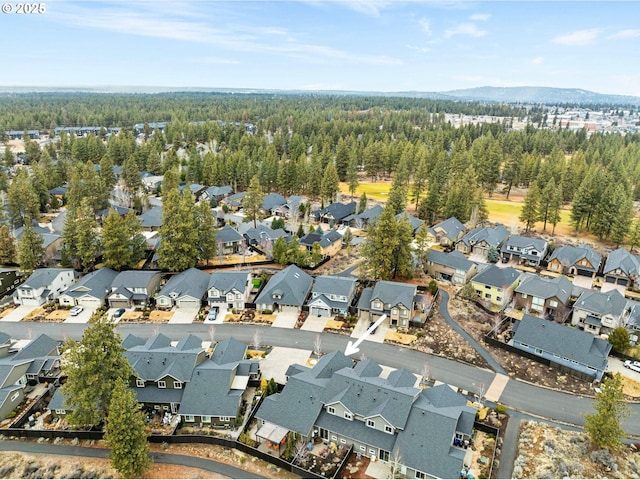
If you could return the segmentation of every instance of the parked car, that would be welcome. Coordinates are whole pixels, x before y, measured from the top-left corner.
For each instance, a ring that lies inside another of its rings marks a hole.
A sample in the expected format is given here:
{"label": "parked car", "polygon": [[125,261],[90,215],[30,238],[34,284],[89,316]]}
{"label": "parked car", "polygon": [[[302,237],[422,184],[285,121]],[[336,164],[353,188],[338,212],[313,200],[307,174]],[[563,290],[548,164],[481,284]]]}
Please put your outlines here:
{"label": "parked car", "polygon": [[640,361],[635,361],[627,360],[623,363],[625,367],[630,369],[633,371],[640,373]]}
{"label": "parked car", "polygon": [[[370,328],[376,323],[375,321],[371,321],[368,328]],[[371,331],[371,334],[375,334],[377,330],[377,327],[375,328]]]}
{"label": "parked car", "polygon": [[207,321],[211,322],[215,321],[219,312],[219,308],[217,307],[212,307],[207,316]]}
{"label": "parked car", "polygon": [[125,313],[125,309],[123,308],[118,308],[113,314],[113,318],[119,318]]}
{"label": "parked car", "polygon": [[80,314],[83,310],[83,307],[81,306],[74,306],[70,311],[70,315],[72,316],[76,316]]}

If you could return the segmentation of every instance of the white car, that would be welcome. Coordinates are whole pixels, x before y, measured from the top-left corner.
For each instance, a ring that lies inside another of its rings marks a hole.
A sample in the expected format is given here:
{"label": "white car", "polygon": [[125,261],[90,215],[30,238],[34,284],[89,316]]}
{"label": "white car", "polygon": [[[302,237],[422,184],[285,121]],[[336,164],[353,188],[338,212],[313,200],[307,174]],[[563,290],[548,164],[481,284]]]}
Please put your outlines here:
{"label": "white car", "polygon": [[81,306],[74,306],[70,311],[70,315],[72,316],[76,316],[80,314],[83,310],[83,307]]}
{"label": "white car", "polygon": [[640,361],[635,361],[627,360],[623,363],[625,367],[630,369],[633,371],[640,373]]}

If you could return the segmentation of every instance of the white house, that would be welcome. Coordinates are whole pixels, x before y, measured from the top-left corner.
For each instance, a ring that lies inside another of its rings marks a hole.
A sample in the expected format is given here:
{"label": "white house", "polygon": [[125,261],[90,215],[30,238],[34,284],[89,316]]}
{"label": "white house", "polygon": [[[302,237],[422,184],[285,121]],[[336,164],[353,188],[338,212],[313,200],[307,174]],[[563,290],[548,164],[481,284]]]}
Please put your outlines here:
{"label": "white house", "polygon": [[39,306],[54,300],[58,298],[74,281],[74,270],[61,268],[44,268],[42,269],[36,269],[28,279],[21,285],[16,290],[14,294],[14,302],[22,305],[28,305]]}

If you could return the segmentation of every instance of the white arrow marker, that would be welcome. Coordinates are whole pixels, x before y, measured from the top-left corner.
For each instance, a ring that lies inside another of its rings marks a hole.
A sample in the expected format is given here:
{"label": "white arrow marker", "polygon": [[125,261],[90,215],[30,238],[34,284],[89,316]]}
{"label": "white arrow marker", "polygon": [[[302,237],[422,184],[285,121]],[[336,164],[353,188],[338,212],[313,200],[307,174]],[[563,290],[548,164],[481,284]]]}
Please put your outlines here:
{"label": "white arrow marker", "polygon": [[347,357],[355,354],[359,352],[358,346],[377,328],[380,324],[384,322],[388,315],[383,314],[376,322],[371,325],[363,335],[354,342],[350,341],[348,343],[344,353]]}

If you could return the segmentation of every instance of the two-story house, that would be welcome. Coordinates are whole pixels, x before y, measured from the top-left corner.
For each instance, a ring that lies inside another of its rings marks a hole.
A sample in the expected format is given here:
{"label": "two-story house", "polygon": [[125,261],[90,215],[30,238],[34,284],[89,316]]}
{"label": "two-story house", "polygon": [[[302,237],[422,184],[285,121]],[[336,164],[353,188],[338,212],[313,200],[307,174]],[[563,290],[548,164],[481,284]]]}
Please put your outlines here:
{"label": "two-story house", "polygon": [[136,393],[137,399],[145,408],[177,414],[183,396],[185,385],[191,380],[194,369],[206,359],[206,351],[202,344],[202,340],[192,334],[184,337],[174,346],[169,338],[161,334],[157,334],[146,340],[130,335],[123,340],[123,345],[126,349],[124,355],[135,372],[130,381],[130,386]]}
{"label": "two-story house", "polygon": [[108,297],[108,303],[110,308],[128,308],[137,305],[145,305],[149,304],[150,300],[160,287],[161,277],[160,271],[132,270],[121,272],[116,276],[112,284],[110,293]]}
{"label": "two-story house", "polygon": [[353,277],[346,277],[334,275],[322,275],[317,277],[316,276],[312,289],[311,297],[307,303],[310,315],[325,316],[330,316],[339,314],[346,315],[349,307],[354,297],[357,283],[357,279]]}
{"label": "two-story house", "polygon": [[332,224],[339,225],[347,217],[355,212],[357,207],[357,202],[353,201],[352,202],[345,204],[339,202],[335,202],[324,208],[315,211],[311,213],[313,219],[317,222],[323,223],[331,225]]}
{"label": "two-story house", "polygon": [[230,185],[225,185],[223,186],[212,186],[208,187],[202,195],[201,199],[202,199],[208,202],[215,202],[216,205],[224,198],[230,195],[234,191]]}
{"label": "two-story house", "polygon": [[163,211],[161,206],[155,206],[138,216],[138,218],[141,224],[143,231],[152,232],[156,232],[163,224]]}
{"label": "two-story house", "polygon": [[255,299],[256,308],[260,310],[266,310],[290,312],[300,312],[311,289],[313,278],[294,264],[274,274]]}
{"label": "two-story house", "polygon": [[594,335],[609,333],[618,327],[626,325],[631,308],[627,299],[618,291],[614,289],[607,292],[585,290],[578,298],[574,304],[571,324],[580,328]]}
{"label": "two-story house", "polygon": [[603,273],[605,282],[628,287],[634,289],[638,288],[638,280],[640,273],[640,258],[634,255],[622,247],[613,251],[608,255],[603,269]]}
{"label": "two-story house", "polygon": [[451,217],[428,228],[428,233],[427,238],[430,243],[438,244],[447,247],[454,245],[457,241],[461,239],[466,231],[466,227],[456,217]]}
{"label": "two-story house", "polygon": [[271,208],[270,212],[272,216],[282,217],[288,219],[297,219],[299,215],[300,210],[300,206],[308,203],[307,198],[302,196],[296,195],[292,195],[287,199],[285,204],[276,206]]}
{"label": "two-story house", "polygon": [[28,305],[39,306],[55,300],[69,287],[73,284],[75,278],[73,269],[56,268],[43,268],[41,269],[36,269],[23,284],[16,288],[13,296],[14,302],[23,305]]}
{"label": "two-story house", "polygon": [[499,250],[503,242],[505,241],[509,234],[505,227],[500,224],[493,228],[487,227],[478,227],[473,229],[459,240],[456,244],[456,249],[466,254],[474,254],[486,257],[490,248],[493,247]]}
{"label": "two-story house", "polygon": [[22,276],[19,270],[15,268],[0,268],[0,299],[6,295],[11,295],[15,290],[22,280]]}
{"label": "two-story house", "polygon": [[299,239],[300,248],[305,249],[311,253],[315,242],[319,244],[323,258],[328,257],[333,257],[339,252],[342,247],[342,237],[336,230],[331,230],[325,233],[319,234],[314,232],[306,234],[306,235]]}
{"label": "two-story house", "polygon": [[349,227],[362,230],[367,228],[372,222],[375,222],[382,212],[384,208],[380,205],[376,205],[362,212],[357,214],[355,213],[348,216],[343,219],[343,223],[349,226]]}
{"label": "two-story house", "polygon": [[259,360],[245,360],[247,346],[233,338],[228,338],[217,343],[209,359],[205,360],[195,367],[190,381],[185,384],[184,391],[180,405],[179,412],[185,425],[196,425],[220,427],[227,426],[236,426],[241,414],[241,406],[244,394],[250,382],[257,382],[260,378]]}
{"label": "two-story house", "polygon": [[248,300],[252,287],[252,274],[248,271],[221,271],[211,273],[209,277],[209,282],[207,286],[207,302],[212,307],[217,307],[221,310],[229,309],[244,310],[245,304]]}
{"label": "two-story house", "polygon": [[[389,462],[397,461],[400,472],[407,478],[457,478],[463,466],[467,446],[471,438],[476,410],[467,406],[466,399],[445,384],[425,390],[418,388],[419,380],[415,374],[403,369],[392,371],[386,378],[382,376],[382,368],[371,360],[364,360],[355,365],[340,352],[333,352],[322,357],[314,367],[297,366],[281,393],[267,397],[257,411],[258,428],[257,439],[278,443],[290,432],[296,432],[306,439],[318,438],[327,443],[352,447],[353,451],[374,461]],[[300,405],[297,415],[287,414],[288,405]]]}
{"label": "two-story house", "polygon": [[517,235],[511,235],[502,245],[500,252],[503,259],[513,260],[519,263],[526,263],[532,266],[539,266],[542,260],[546,257],[548,250],[548,242],[543,239],[528,237]]}
{"label": "two-story house", "polygon": [[523,274],[520,283],[515,289],[514,300],[517,308],[522,309],[533,314],[537,314],[545,318],[552,319],[563,322],[569,310],[569,303],[571,296],[573,285],[569,279],[563,276],[552,278],[545,278],[532,274]]}
{"label": "two-story house", "polygon": [[417,286],[403,283],[388,281],[378,281],[373,288],[366,288],[362,291],[358,306],[359,316],[367,321],[373,322],[386,313],[389,325],[396,326],[401,329],[406,329],[413,318],[415,307],[415,299],[417,292]]}
{"label": "two-story house", "polygon": [[282,206],[287,204],[285,197],[278,193],[273,192],[264,196],[262,200],[262,209],[265,213],[270,214],[272,210],[278,207],[282,207]]}
{"label": "two-story house", "polygon": [[230,255],[242,253],[244,250],[245,239],[239,232],[229,225],[225,225],[224,227],[216,232],[217,252],[222,255]]}
{"label": "two-story house", "polygon": [[181,308],[200,309],[208,287],[209,279],[209,274],[195,268],[190,268],[171,277],[158,293],[156,300],[157,307],[163,309],[170,309],[174,307]]}
{"label": "two-story house", "polygon": [[551,365],[560,365],[564,371],[574,372],[597,381],[601,380],[607,367],[608,361],[608,355],[612,347],[608,342],[583,331],[552,322],[525,314],[522,319],[514,324],[514,334],[509,343],[514,347],[527,353],[551,361]]}
{"label": "two-story house", "polygon": [[548,270],[554,272],[585,276],[593,278],[599,270],[601,262],[601,257],[594,249],[587,245],[579,246],[562,246],[555,249],[548,260]]}
{"label": "two-story house", "polygon": [[104,305],[108,296],[111,291],[111,287],[118,273],[110,268],[103,268],[87,274],[82,277],[74,284],[67,288],[65,292],[60,295],[59,300],[60,305],[73,306],[78,305],[89,308],[97,308]]}
{"label": "two-story house", "polygon": [[481,300],[487,302],[494,308],[500,310],[511,301],[515,287],[518,285],[521,273],[513,267],[501,268],[495,265],[489,265],[474,277],[472,278],[471,282],[476,292],[477,297]]}
{"label": "two-story house", "polygon": [[478,272],[476,264],[468,259],[465,255],[458,251],[454,251],[447,253],[436,250],[430,250],[425,270],[434,278],[441,281],[448,281],[454,284],[461,285],[466,283]]}

